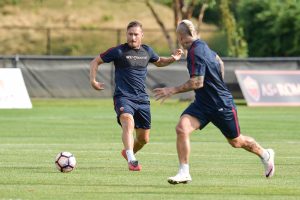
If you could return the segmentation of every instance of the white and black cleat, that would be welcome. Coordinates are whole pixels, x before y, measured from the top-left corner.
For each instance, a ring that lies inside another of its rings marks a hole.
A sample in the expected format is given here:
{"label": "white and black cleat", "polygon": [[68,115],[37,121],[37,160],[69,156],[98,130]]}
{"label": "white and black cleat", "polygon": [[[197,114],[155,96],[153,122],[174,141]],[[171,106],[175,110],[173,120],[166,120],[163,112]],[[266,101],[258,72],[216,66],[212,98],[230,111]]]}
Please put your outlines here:
{"label": "white and black cleat", "polygon": [[168,180],[169,183],[172,184],[186,184],[191,182],[192,180],[191,176],[189,175],[191,174],[184,174],[178,173],[177,175],[173,177],[169,177]]}
{"label": "white and black cleat", "polygon": [[275,171],[275,163],[274,161],[275,157],[275,153],[273,149],[267,149],[267,151],[269,154],[269,159],[267,161],[263,160],[262,161],[263,164],[265,169],[265,174],[266,178],[270,178],[274,175]]}

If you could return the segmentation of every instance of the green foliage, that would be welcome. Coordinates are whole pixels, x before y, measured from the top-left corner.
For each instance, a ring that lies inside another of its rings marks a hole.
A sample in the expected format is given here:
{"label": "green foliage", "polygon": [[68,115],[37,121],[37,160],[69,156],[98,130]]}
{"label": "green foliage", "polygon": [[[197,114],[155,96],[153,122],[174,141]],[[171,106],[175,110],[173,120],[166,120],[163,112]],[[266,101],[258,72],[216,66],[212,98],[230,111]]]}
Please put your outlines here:
{"label": "green foliage", "polygon": [[212,49],[217,52],[218,55],[223,57],[224,56],[228,56],[228,51],[227,36],[225,31],[223,31],[219,33],[214,35],[214,37],[210,38],[207,42],[211,49]]}
{"label": "green foliage", "polygon": [[[203,20],[205,23],[214,24],[221,27],[222,23],[221,22],[221,14],[219,10],[219,7],[217,6],[213,6],[215,7],[208,7],[206,11],[205,12],[203,19]],[[199,6],[199,8],[196,8],[194,13],[193,14],[194,17],[197,17],[199,15],[199,11],[201,5],[198,5],[197,7]]]}
{"label": "green foliage", "polygon": [[208,6],[205,11],[203,18],[203,22],[210,24],[214,24],[218,26],[221,26],[221,17],[220,10],[218,4],[216,0],[202,0],[198,2],[197,1],[195,8],[193,12],[193,17],[197,19],[199,15],[201,8],[205,2]]}
{"label": "green foliage", "polygon": [[248,42],[249,56],[300,56],[300,0],[294,0],[273,1],[265,0],[245,0],[240,2],[238,12],[239,10],[239,16],[240,22],[244,29],[246,39]]}
{"label": "green foliage", "polygon": [[[196,19],[198,18],[201,8],[203,4],[204,3],[208,4],[208,6],[205,12],[203,19],[204,22],[207,23],[218,25],[220,25],[221,18],[218,6],[216,0],[196,0],[195,3],[195,7],[193,11],[192,16]],[[158,3],[163,4],[171,8],[173,8],[172,7],[173,0],[154,0]],[[187,4],[192,1],[190,0],[184,0],[185,4]]]}
{"label": "green foliage", "polygon": [[155,2],[165,5],[169,7],[172,7],[173,0],[155,0]]}
{"label": "green foliage", "polygon": [[102,16],[101,20],[102,18],[102,21],[112,21],[113,20],[113,16],[111,15],[106,15]]}
{"label": "green foliage", "polygon": [[7,5],[16,5],[22,0],[0,0],[0,8],[3,7]]}
{"label": "green foliage", "polygon": [[243,36],[243,32],[242,28],[238,27],[234,16],[230,9],[229,4],[229,0],[221,0],[220,3],[220,9],[222,16],[222,22],[226,31],[227,35],[228,49],[228,54],[229,56],[238,57],[246,57],[247,55],[247,43],[244,39]]}

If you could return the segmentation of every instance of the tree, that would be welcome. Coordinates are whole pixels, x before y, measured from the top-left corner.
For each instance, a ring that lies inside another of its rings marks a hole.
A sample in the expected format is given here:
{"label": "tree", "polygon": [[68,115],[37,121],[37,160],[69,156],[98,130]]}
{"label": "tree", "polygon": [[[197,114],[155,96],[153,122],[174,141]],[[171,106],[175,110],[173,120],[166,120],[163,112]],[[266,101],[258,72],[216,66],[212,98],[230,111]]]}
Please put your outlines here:
{"label": "tree", "polygon": [[[193,16],[194,11],[196,7],[196,5],[201,4],[201,5],[198,17],[198,22],[196,26],[197,30],[200,30],[201,25],[203,21],[203,17],[206,9],[208,8],[210,4],[213,5],[215,1],[216,0],[164,0],[164,1],[160,3],[163,3],[169,6],[172,6],[174,14],[174,28],[175,30],[179,22],[180,21],[184,19],[191,19]],[[157,22],[161,28],[169,44],[170,49],[173,51],[175,46],[171,44],[172,42],[173,44],[172,39],[166,30],[166,29],[162,21],[153,7],[150,2],[150,0],[145,0],[146,4],[150,9]],[[176,42],[176,47],[180,46],[179,45],[177,39]]]}
{"label": "tree", "polygon": [[245,40],[243,38],[243,29],[237,26],[235,18],[233,14],[230,10],[229,3],[230,0],[220,0],[220,9],[222,17],[222,23],[226,31],[227,35],[228,50],[228,54],[229,56],[240,57],[246,57],[247,55],[247,44]]}
{"label": "tree", "polygon": [[249,56],[300,56],[300,5],[298,0],[283,0],[279,1],[259,0],[244,0],[239,3],[238,10],[238,16],[240,20],[240,24],[243,26],[245,33],[245,37],[248,43]]}
{"label": "tree", "polygon": [[197,17],[198,21],[196,27],[198,31],[199,31],[203,21],[204,14],[207,8],[215,5],[215,0],[192,0],[188,1],[182,0],[173,0],[173,4],[172,2],[173,8],[175,21],[174,22],[174,27],[176,28],[179,21],[183,20],[184,19],[191,19],[196,12],[195,11],[196,8],[199,8],[198,15]]}
{"label": "tree", "polygon": [[169,33],[165,27],[164,24],[157,13],[156,12],[154,8],[150,2],[149,0],[146,0],[146,5],[150,8],[151,12],[159,25],[161,28],[166,39],[167,39],[170,50],[173,52],[175,49],[173,41]]}
{"label": "tree", "polygon": [[[185,3],[185,1],[183,0],[173,0],[172,4],[174,15],[174,29],[176,29],[179,22],[184,19],[188,19],[192,18],[192,16],[195,6],[195,0],[191,0],[189,3]],[[179,44],[177,40],[176,41],[176,47],[179,47]],[[199,30],[199,26],[197,26],[198,29],[196,30]],[[200,19],[202,20],[202,18]],[[202,21],[200,22],[202,23]]]}
{"label": "tree", "polygon": [[[200,34],[200,29],[203,22],[204,15],[207,8],[218,7],[217,12],[222,13],[218,19],[222,21],[221,25],[227,33],[228,53],[229,56],[242,57],[246,57],[248,53],[247,43],[244,38],[243,32],[243,28],[238,25],[236,21],[235,17],[230,8],[235,6],[239,1],[237,0],[163,0],[163,3],[169,6],[172,6],[174,13],[174,28],[176,29],[178,22],[184,19],[190,19],[194,17],[198,18],[196,28]],[[163,24],[161,20],[157,20],[163,31],[169,43],[171,39],[165,31]],[[160,19],[152,7],[151,9],[153,14],[156,19]],[[147,4],[150,5],[149,0],[146,0]],[[195,12],[195,8],[200,10]],[[198,16],[194,16],[196,12]],[[179,43],[176,43],[177,48]]]}

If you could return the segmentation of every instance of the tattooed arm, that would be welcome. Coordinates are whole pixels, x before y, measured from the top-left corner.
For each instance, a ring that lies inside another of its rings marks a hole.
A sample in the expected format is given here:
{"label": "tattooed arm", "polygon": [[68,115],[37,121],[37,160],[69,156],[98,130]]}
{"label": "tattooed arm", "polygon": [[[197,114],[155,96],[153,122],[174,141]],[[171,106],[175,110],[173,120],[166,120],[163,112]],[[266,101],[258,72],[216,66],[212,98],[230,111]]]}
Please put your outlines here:
{"label": "tattooed arm", "polygon": [[203,87],[204,77],[205,76],[197,76],[190,78],[187,82],[179,86],[175,87],[156,88],[153,90],[156,100],[161,100],[161,102],[164,102],[164,100],[170,97],[175,94],[187,92],[189,91],[198,89]]}

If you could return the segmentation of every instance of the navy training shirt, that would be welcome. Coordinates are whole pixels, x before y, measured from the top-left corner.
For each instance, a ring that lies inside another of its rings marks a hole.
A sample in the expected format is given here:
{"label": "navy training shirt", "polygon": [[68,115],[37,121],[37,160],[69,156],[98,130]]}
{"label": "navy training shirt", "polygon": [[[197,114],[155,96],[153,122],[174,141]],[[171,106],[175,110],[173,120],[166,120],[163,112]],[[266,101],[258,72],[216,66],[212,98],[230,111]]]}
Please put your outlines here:
{"label": "navy training shirt", "polygon": [[222,77],[221,72],[220,63],[217,61],[216,56],[217,54],[209,48],[207,44],[203,41],[198,39],[193,42],[191,46],[188,50],[187,63],[188,70],[191,77],[196,76],[204,76],[204,83],[202,88],[195,90],[195,103],[200,106],[204,109],[213,110],[219,110],[225,108],[231,109],[235,106],[232,95],[225,84]]}
{"label": "navy training shirt", "polygon": [[147,67],[149,62],[153,63],[159,60],[159,56],[154,52],[152,48],[146,45],[141,45],[139,49],[134,49],[130,47],[127,43],[111,48],[99,55],[105,63],[114,62],[115,70],[115,86],[114,97],[126,97],[132,100],[144,102],[149,101],[149,97],[146,91],[146,86],[145,82],[147,73]]}

